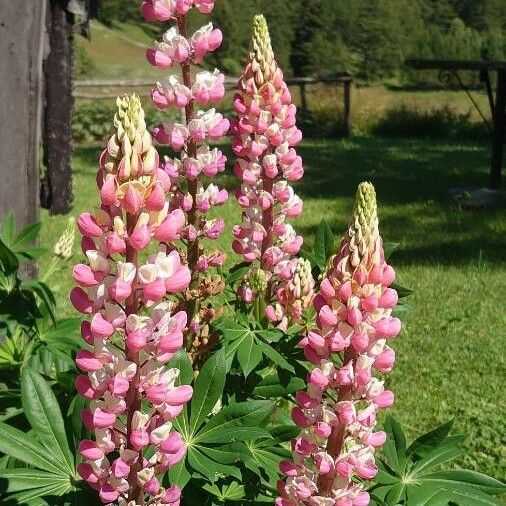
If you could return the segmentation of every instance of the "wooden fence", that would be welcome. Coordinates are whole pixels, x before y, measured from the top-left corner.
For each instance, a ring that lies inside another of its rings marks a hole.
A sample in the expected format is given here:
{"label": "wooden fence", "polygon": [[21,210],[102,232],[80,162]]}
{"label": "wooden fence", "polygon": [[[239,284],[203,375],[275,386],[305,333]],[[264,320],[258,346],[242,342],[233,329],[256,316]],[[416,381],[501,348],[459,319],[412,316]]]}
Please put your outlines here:
{"label": "wooden fence", "polygon": [[[95,100],[115,98],[120,89],[136,90],[141,97],[148,97],[155,80],[137,79],[131,80],[79,80],[74,83],[74,98],[79,99]],[[298,87],[300,91],[301,103],[301,109],[308,112],[307,87],[318,83],[334,84],[337,86],[343,86],[343,129],[346,136],[351,132],[351,95],[352,75],[346,72],[343,72],[332,77],[324,78],[305,77],[293,78],[286,78],[287,86]],[[225,82],[225,86],[228,91],[233,90],[237,83],[237,79],[230,78],[226,78]]]}

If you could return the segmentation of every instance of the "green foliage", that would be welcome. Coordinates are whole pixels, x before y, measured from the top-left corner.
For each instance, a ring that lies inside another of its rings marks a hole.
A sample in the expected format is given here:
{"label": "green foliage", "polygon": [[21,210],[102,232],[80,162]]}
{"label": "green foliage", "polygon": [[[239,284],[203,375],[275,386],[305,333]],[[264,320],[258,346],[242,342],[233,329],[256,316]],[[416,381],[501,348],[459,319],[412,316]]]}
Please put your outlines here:
{"label": "green foliage", "polygon": [[462,455],[460,446],[464,439],[461,435],[449,435],[454,421],[448,422],[417,438],[408,446],[402,427],[392,416],[387,415],[384,425],[388,438],[382,450],[382,459],[378,461],[380,470],[371,489],[373,504],[393,506],[400,504],[408,506],[457,504],[462,506],[473,505],[499,505],[504,503],[493,496],[506,493],[506,485],[495,479],[478,472],[464,469],[447,470],[441,469],[441,465]]}
{"label": "green foliage", "polygon": [[[78,332],[79,321],[71,318],[62,320],[56,320],[56,299],[53,292],[46,283],[46,279],[22,279],[20,272],[27,260],[32,260],[40,256],[45,250],[34,244],[42,224],[38,223],[28,225],[17,235],[13,216],[11,212],[5,220],[0,230],[0,377],[8,391],[13,392],[18,388],[20,369],[30,363],[37,364],[39,370],[51,377],[74,368],[72,353],[79,347],[75,337]],[[50,268],[46,274],[56,271],[58,264],[55,256]],[[5,406],[2,405],[0,413],[4,412]]]}
{"label": "green foliage", "polygon": [[[107,142],[108,138],[111,134],[111,120],[114,116],[115,108],[113,100],[99,100],[92,102],[86,102],[80,103],[74,108],[72,119],[72,133],[73,141],[77,143],[93,143],[98,142],[103,143]],[[163,120],[167,118],[168,114],[157,109],[150,103],[145,109],[148,128],[152,128]]]}
{"label": "green foliage", "polygon": [[94,61],[89,55],[83,46],[75,44],[74,47],[74,60],[73,67],[74,77],[77,79],[82,79],[87,78],[95,74],[97,69],[96,65]]}
{"label": "green foliage", "polygon": [[97,101],[80,104],[76,107],[73,113],[72,122],[72,137],[75,142],[91,142],[99,140],[105,140],[111,132],[110,120],[114,115],[114,105],[108,101]]}
{"label": "green foliage", "polygon": [[2,504],[9,505],[23,504],[36,506],[51,506],[61,501],[70,506],[77,506],[85,503],[92,505],[97,503],[87,493],[79,488],[75,473],[75,458],[70,446],[62,413],[56,397],[49,386],[40,374],[28,367],[23,372],[21,383],[21,395],[23,411],[32,429],[27,433],[5,423],[0,423],[0,452],[4,453],[9,460],[9,465],[0,468],[0,489]]}
{"label": "green foliage", "polygon": [[388,109],[384,114],[371,128],[371,133],[380,136],[413,137],[431,137],[440,138],[444,137],[463,138],[481,138],[486,139],[489,134],[484,123],[471,121],[469,113],[465,114],[456,113],[450,108],[446,106],[429,110],[418,110],[401,103],[398,107]]}
{"label": "green foliage", "polygon": [[109,26],[116,22],[135,21],[139,20],[139,7],[138,3],[134,1],[114,0],[100,0],[100,4],[98,12],[98,19],[103,23]]}
{"label": "green foliage", "polygon": [[[224,393],[226,377],[228,371],[225,351],[221,350],[211,355],[193,382],[194,393],[191,401],[174,423],[187,445],[187,453],[185,459],[169,471],[170,481],[183,487],[188,486],[185,491],[186,499],[192,496],[192,488],[202,480],[208,493],[224,500],[236,500],[242,498],[244,494],[255,495],[253,490],[246,490],[235,481],[230,482],[230,477],[242,482],[246,468],[239,463],[252,458],[249,449],[253,445],[268,441],[268,448],[277,446],[271,431],[268,426],[268,420],[274,410],[274,402],[267,400],[248,400],[248,402],[238,402]],[[186,353],[180,352],[171,365],[176,365],[186,371],[180,379],[184,383],[191,383],[192,369]],[[199,486],[201,497],[203,490]]]}

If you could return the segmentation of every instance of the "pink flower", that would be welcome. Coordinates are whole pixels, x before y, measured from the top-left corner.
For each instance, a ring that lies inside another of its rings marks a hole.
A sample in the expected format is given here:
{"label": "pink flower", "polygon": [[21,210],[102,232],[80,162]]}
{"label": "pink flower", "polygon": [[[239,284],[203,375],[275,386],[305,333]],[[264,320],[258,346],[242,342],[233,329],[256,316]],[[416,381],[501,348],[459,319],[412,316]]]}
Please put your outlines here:
{"label": "pink flower", "polygon": [[[319,293],[314,299],[318,328],[311,331],[301,342],[306,357],[313,365],[308,377],[308,390],[296,394],[297,405],[291,413],[295,423],[304,430],[301,436],[292,442],[294,464],[285,463],[284,468],[292,470],[296,464],[297,473],[290,472],[278,488],[280,495],[277,504],[369,505],[369,495],[363,491],[363,481],[373,479],[378,471],[374,459],[374,451],[385,443],[386,434],[382,431],[375,431],[377,410],[392,406],[394,394],[384,388],[383,382],[373,377],[373,368],[382,372],[390,372],[396,357],[393,350],[385,344],[387,338],[395,337],[400,332],[400,321],[390,315],[398,296],[390,286],[395,276],[391,267],[386,264],[379,232],[374,188],[368,183],[362,183],[358,189],[355,209],[348,232],[321,283]],[[342,353],[343,364],[335,369],[333,353]]]}
{"label": "pink flower", "polygon": [[[92,438],[81,441],[78,450],[85,462],[78,467],[79,474],[96,490],[104,503],[124,502],[130,498],[131,486],[129,479],[132,467],[141,457],[140,452],[152,445],[153,458],[137,473],[137,480],[143,483],[142,491],[155,497],[166,493],[154,473],[163,473],[184,455],[185,447],[167,460],[160,448],[160,422],[178,415],[192,395],[191,387],[175,387],[174,382],[180,372],[176,369],[165,370],[164,364],[184,345],[183,334],[187,319],[184,310],[172,315],[175,302],[163,300],[169,291],[177,299],[190,283],[190,272],[175,249],[168,254],[164,242],[178,235],[184,227],[184,214],[180,209],[170,212],[165,192],[172,187],[158,168],[159,158],[148,134],[138,96],[118,98],[115,125],[117,130],[101,157],[97,180],[102,206],[93,213],[83,213],[77,223],[83,236],[82,247],[88,262],[74,266],[73,277],[79,286],[72,290],[70,298],[75,308],[90,318],[81,325],[81,334],[89,348],[80,350],[76,357],[76,365],[83,373],[76,378],[75,387],[79,394],[90,402],[90,409],[82,412],[83,423],[92,434]],[[160,0],[144,3],[143,11],[147,17],[164,16],[173,7],[172,0]],[[145,249],[157,241],[161,242],[156,253],[144,264],[140,264],[137,252]],[[141,402],[133,402],[129,392],[135,392]]]}
{"label": "pink flower", "polygon": [[192,94],[196,102],[201,105],[205,105],[211,102],[221,101],[225,93],[224,80],[224,75],[220,73],[217,69],[212,73],[206,71],[200,72],[196,75],[194,84],[192,87]]}
{"label": "pink flower", "polygon": [[302,238],[286,220],[300,216],[303,206],[302,201],[288,184],[288,180],[299,180],[303,173],[300,159],[290,144],[296,135],[295,122],[295,107],[291,102],[282,73],[275,61],[265,20],[262,16],[256,16],[254,23],[252,49],[243,74],[239,81],[239,88],[233,105],[238,116],[232,127],[233,137],[233,150],[237,158],[234,169],[235,174],[243,182],[236,193],[238,203],[244,210],[242,223],[233,230],[235,238],[232,248],[248,262],[258,261],[269,279],[267,299],[274,301],[266,307],[266,318],[285,331],[289,324],[302,321],[303,312],[311,305],[314,285],[310,265],[306,262],[293,258],[301,250]]}
{"label": "pink flower", "polygon": [[196,63],[200,63],[203,59],[206,53],[214,51],[222,44],[222,32],[218,29],[214,29],[211,22],[195,32],[191,38],[191,44],[194,52],[193,59]]}

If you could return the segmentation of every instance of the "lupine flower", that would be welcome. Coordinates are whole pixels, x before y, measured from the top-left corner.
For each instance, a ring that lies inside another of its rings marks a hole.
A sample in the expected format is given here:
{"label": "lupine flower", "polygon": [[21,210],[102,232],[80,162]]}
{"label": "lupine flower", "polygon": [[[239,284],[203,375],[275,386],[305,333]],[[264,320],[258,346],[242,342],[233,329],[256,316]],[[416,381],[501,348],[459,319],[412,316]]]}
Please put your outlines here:
{"label": "lupine flower", "polygon": [[[299,181],[303,174],[302,161],[293,148],[301,141],[301,134],[295,125],[296,109],[282,73],[275,60],[265,19],[261,14],[254,19],[252,44],[246,67],[239,83],[239,89],[234,101],[234,107],[239,119],[233,124],[233,149],[236,156],[235,173],[242,183],[236,194],[238,203],[243,209],[242,224],[234,227],[233,249],[248,262],[259,261],[261,269],[265,271],[268,282],[266,298],[267,304],[266,317],[284,330],[290,322],[300,322],[303,311],[311,304],[313,292],[313,282],[308,264],[292,257],[298,253],[302,244],[302,239],[285,219],[300,216],[303,202],[295,194],[288,181]],[[265,294],[254,293],[248,288],[249,282],[247,277],[237,293],[248,303]],[[275,299],[280,302],[271,305]]]}
{"label": "lupine flower", "polygon": [[74,216],[68,219],[68,224],[60,238],[58,240],[53,249],[54,255],[64,260],[68,260],[72,255],[72,250],[74,245],[75,237],[75,221]]}
{"label": "lupine flower", "polygon": [[[81,325],[81,332],[87,346],[77,353],[76,364],[82,374],[76,379],[76,390],[91,403],[89,409],[83,412],[83,422],[95,437],[80,443],[79,450],[84,462],[78,466],[78,473],[98,494],[104,504],[180,504],[176,488],[163,489],[157,478],[184,457],[185,449],[182,439],[172,426],[172,422],[192,395],[191,386],[177,386],[178,369],[168,369],[164,366],[183,345],[183,334],[187,321],[186,312],[176,310],[177,301],[168,299],[168,295],[182,292],[188,287],[191,275],[187,266],[183,264],[177,251],[168,251],[164,240],[158,247],[158,251],[142,263],[137,256],[157,240],[158,232],[177,212],[170,210],[164,194],[168,188],[164,182],[158,156],[144,122],[144,114],[137,96],[118,98],[114,123],[116,130],[101,157],[97,180],[101,203],[94,213],[82,213],[76,222],[82,235],[82,248],[88,262],[74,266],[73,276],[78,286],[72,290],[70,298],[77,310],[91,317]],[[182,230],[185,222],[172,219],[170,234],[174,236]]]}
{"label": "lupine flower", "polygon": [[[225,227],[222,219],[213,220],[207,219],[206,215],[213,207],[223,205],[228,199],[227,191],[218,187],[213,183],[205,185],[201,177],[214,177],[225,169],[226,158],[220,150],[210,148],[205,142],[220,140],[229,130],[229,121],[213,108],[198,111],[195,106],[207,106],[222,99],[225,93],[224,76],[219,70],[198,72],[192,77],[192,64],[199,64],[207,53],[218,49],[222,41],[222,33],[209,22],[190,36],[187,32],[186,16],[193,6],[202,14],[209,14],[214,8],[215,0],[147,0],[142,4],[141,11],[147,21],[174,21],[174,25],[167,29],[161,38],[147,53],[147,60],[161,70],[178,67],[181,75],[169,75],[158,83],[152,94],[153,103],[162,110],[171,106],[184,110],[184,121],[165,120],[153,130],[154,137],[161,144],[169,145],[177,156],[172,158],[166,157],[162,165],[165,175],[165,184],[171,195],[170,211],[185,223],[182,231],[178,229],[177,237],[168,235],[166,240],[184,239],[188,243],[186,255],[192,276],[191,289],[188,293],[187,306],[190,323],[188,328],[191,333],[198,333],[203,315],[199,314],[201,301],[204,297],[205,288],[201,273],[211,267],[222,265],[225,260],[225,253],[217,252],[208,253],[203,247],[203,239],[217,239]],[[165,225],[161,229],[165,236]]]}
{"label": "lupine flower", "polygon": [[370,183],[361,183],[358,189],[355,208],[349,229],[321,284],[319,292],[314,301],[318,328],[309,332],[300,344],[313,368],[309,374],[307,390],[296,393],[297,406],[292,411],[292,419],[302,430],[300,436],[292,441],[293,460],[280,463],[280,470],[287,477],[277,485],[280,496],[275,503],[279,506],[312,505],[365,506],[369,503],[369,495],[364,489],[364,482],[373,478],[377,472],[374,458],[375,450],[385,442],[385,432],[375,430],[377,410],[391,407],[394,398],[393,393],[385,388],[384,382],[374,376],[374,372],[390,372],[396,356],[387,343],[400,332],[400,320],[390,315],[397,303],[397,292],[390,287],[396,277],[393,268],[386,263],[381,238],[379,234],[375,191]]}

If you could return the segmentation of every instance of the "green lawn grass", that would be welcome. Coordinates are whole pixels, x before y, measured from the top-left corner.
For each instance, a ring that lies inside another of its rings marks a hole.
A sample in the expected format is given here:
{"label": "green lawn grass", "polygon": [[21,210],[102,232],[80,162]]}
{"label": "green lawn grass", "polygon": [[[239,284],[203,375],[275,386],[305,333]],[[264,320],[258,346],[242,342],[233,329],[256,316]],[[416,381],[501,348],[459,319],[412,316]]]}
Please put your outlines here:
{"label": "green lawn grass", "polygon": [[[409,436],[413,436],[453,417],[457,431],[467,433],[467,455],[460,463],[497,477],[503,477],[505,472],[503,419],[504,407],[504,361],[506,317],[504,311],[503,294],[506,283],[506,223],[504,206],[490,209],[468,210],[459,208],[448,196],[448,189],[457,186],[486,186],[490,150],[487,145],[426,140],[355,138],[350,140],[304,141],[299,151],[305,160],[306,176],[297,189],[305,201],[304,215],[294,224],[311,248],[314,233],[321,218],[325,218],[339,237],[345,231],[356,185],[363,180],[373,181],[378,193],[381,230],[385,240],[402,244],[393,258],[399,280],[416,289],[411,301],[412,309],[404,315],[405,329],[394,344],[399,363],[387,381],[396,394],[394,414],[407,426]],[[94,186],[96,163],[100,148],[75,148],[73,161],[75,201],[74,214],[90,209],[98,202]],[[51,217],[43,211],[42,244],[51,248],[65,226],[67,217]],[[228,227],[220,245],[228,249],[231,225],[238,222],[239,211],[232,199],[219,213],[228,221]],[[70,271],[66,278],[57,280],[60,285],[58,296],[60,315],[72,313],[66,294],[71,285]],[[231,190],[234,186],[234,177],[224,176],[221,181]],[[73,259],[79,261],[79,250]]]}

